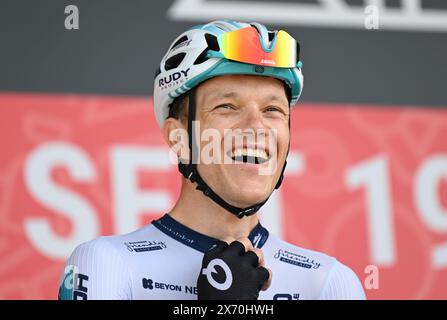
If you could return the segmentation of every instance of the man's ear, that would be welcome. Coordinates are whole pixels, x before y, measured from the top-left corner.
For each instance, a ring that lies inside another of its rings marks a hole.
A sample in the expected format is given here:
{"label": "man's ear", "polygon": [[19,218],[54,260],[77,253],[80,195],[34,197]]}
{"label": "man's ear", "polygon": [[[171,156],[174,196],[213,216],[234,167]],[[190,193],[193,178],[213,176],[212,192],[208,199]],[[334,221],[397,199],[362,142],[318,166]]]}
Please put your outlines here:
{"label": "man's ear", "polygon": [[180,120],[170,117],[165,120],[162,132],[163,132],[163,136],[169,147],[173,153],[177,155],[178,158],[183,159],[189,159],[188,140],[188,133],[184,125]]}

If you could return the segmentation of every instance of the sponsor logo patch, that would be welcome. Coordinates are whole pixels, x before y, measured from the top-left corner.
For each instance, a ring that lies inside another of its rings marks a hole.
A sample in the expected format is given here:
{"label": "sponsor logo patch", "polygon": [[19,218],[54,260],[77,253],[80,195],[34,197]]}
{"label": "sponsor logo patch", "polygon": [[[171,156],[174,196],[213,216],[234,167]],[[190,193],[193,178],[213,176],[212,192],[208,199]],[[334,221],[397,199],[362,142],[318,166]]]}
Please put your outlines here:
{"label": "sponsor logo patch", "polygon": [[309,269],[317,269],[322,265],[318,262],[316,262],[312,259],[305,257],[305,256],[293,253],[286,250],[279,249],[277,253],[274,256],[275,259],[278,259],[283,262],[301,267]]}
{"label": "sponsor logo patch", "polygon": [[179,292],[183,292],[187,294],[192,294],[197,295],[197,287],[193,286],[182,285],[176,284],[167,283],[154,281],[153,279],[147,278],[142,278],[142,286],[144,289],[151,290],[162,290]]}
{"label": "sponsor logo patch", "polygon": [[124,244],[130,252],[145,252],[150,251],[161,250],[166,248],[166,244],[164,242],[160,241],[148,241],[144,240],[146,241],[125,242]]}

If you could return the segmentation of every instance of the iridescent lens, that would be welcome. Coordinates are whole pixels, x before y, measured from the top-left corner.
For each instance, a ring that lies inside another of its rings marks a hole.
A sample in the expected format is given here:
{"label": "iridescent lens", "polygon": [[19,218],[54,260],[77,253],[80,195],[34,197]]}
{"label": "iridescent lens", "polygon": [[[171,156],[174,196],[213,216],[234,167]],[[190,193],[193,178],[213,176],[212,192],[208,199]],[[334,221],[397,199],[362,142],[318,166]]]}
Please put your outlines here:
{"label": "iridescent lens", "polygon": [[272,48],[263,48],[261,43],[260,36],[253,26],[241,29],[223,34],[218,38],[221,53],[228,59],[246,63],[265,66],[291,68],[296,67],[297,59],[297,42],[288,33],[282,30],[278,32],[272,44]]}

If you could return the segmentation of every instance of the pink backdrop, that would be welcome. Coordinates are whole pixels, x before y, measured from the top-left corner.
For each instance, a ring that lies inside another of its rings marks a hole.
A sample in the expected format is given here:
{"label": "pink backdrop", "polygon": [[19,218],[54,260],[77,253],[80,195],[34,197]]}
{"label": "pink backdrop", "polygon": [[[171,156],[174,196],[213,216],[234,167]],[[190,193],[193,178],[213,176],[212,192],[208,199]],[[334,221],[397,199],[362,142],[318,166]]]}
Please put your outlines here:
{"label": "pink backdrop", "polygon": [[[294,244],[328,253],[353,268],[363,283],[374,265],[378,268],[378,289],[365,289],[368,298],[424,298],[447,299],[447,110],[408,107],[302,104],[292,112],[292,138],[290,159],[285,181],[280,191],[274,194],[262,213],[264,222],[273,231]],[[53,299],[57,297],[58,281],[65,260],[76,245],[100,235],[127,232],[149,222],[169,210],[178,195],[180,177],[175,166],[169,163],[167,150],[152,114],[151,99],[108,96],[25,94],[2,93],[0,97],[0,284],[0,299]]]}

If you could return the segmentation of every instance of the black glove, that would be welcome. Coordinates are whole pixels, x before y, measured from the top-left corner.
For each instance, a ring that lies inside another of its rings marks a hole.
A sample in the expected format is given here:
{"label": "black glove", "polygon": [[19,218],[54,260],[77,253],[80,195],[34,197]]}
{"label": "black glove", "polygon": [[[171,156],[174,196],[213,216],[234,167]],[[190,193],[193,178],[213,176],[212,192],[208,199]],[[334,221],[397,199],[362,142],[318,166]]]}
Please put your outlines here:
{"label": "black glove", "polygon": [[205,253],[202,263],[202,267],[197,282],[197,286],[198,300],[257,300],[261,289],[269,277],[269,273],[266,268],[258,266],[259,262],[258,256],[252,251],[246,252],[243,244],[236,240],[229,245],[223,241],[219,241],[218,244],[209,251]]}

